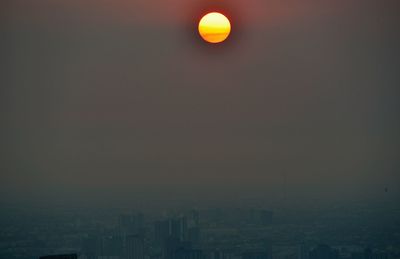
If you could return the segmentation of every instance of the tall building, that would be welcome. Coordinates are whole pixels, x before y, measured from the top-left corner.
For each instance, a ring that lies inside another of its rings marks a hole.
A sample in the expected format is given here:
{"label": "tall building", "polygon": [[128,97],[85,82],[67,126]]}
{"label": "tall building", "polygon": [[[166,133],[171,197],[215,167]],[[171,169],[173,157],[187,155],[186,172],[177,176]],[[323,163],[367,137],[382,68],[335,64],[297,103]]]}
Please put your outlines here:
{"label": "tall building", "polygon": [[174,259],[174,254],[178,249],[182,247],[182,243],[181,242],[177,237],[172,237],[172,236],[167,238],[163,241],[162,250],[162,255],[163,259]]}
{"label": "tall building", "polygon": [[144,259],[144,241],[142,236],[138,235],[131,235],[126,237],[126,258],[129,259]]}
{"label": "tall building", "polygon": [[185,217],[179,217],[177,218],[172,218],[165,220],[155,222],[155,237],[156,243],[161,246],[162,246],[164,242],[167,238],[172,237],[176,238],[180,241],[188,240],[187,239],[187,222]]}
{"label": "tall building", "polygon": [[166,239],[170,236],[169,225],[168,221],[166,220],[162,220],[164,221],[156,221],[154,225],[155,240],[157,245],[160,247],[161,247]]}
{"label": "tall building", "polygon": [[118,221],[119,229],[121,237],[122,236],[138,234],[142,234],[144,225],[144,219],[143,214],[139,213],[135,213],[137,214],[129,215],[131,214],[127,215],[126,214],[122,215],[119,216]]}
{"label": "tall building", "polygon": [[187,228],[186,239],[192,243],[195,244],[199,242],[200,240],[200,234],[199,219],[199,215],[198,211],[194,210],[192,210],[188,215],[187,224]]}
{"label": "tall building", "polygon": [[188,224],[187,222],[188,227],[198,227],[199,223],[199,212],[196,210],[191,210],[188,214]]}
{"label": "tall building", "polygon": [[187,222],[185,217],[178,217],[180,218],[171,219],[170,222],[170,230],[171,236],[176,237],[180,240],[182,241],[186,240],[187,228]]}
{"label": "tall building", "polygon": [[179,238],[171,236],[164,241],[162,249],[162,255],[163,259],[176,259],[177,257],[177,252],[181,250],[181,255],[179,256],[183,257],[187,256],[187,252],[189,252],[192,250],[191,243],[186,241],[180,241]]}

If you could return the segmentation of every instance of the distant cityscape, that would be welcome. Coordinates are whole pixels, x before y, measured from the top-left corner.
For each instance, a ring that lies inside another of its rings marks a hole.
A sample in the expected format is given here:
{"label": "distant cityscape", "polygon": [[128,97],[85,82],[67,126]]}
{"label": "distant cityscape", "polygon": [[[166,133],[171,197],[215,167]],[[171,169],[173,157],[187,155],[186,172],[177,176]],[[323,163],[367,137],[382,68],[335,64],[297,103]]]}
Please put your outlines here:
{"label": "distant cityscape", "polygon": [[400,211],[372,209],[361,206],[351,208],[336,208],[310,211],[280,210],[264,208],[221,208],[183,209],[170,212],[146,213],[133,210],[100,210],[60,209],[51,213],[47,210],[37,210],[30,214],[27,210],[12,208],[5,210],[1,217],[0,252],[1,259],[152,259],[396,259],[400,258]]}

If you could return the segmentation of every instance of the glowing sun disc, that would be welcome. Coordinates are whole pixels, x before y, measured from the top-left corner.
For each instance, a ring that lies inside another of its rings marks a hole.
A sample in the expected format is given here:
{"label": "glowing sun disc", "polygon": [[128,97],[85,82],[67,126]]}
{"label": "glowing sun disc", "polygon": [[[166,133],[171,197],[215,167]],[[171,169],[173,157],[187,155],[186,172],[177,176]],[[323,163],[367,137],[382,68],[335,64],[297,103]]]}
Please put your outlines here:
{"label": "glowing sun disc", "polygon": [[231,32],[231,26],[230,22],[228,18],[222,14],[217,12],[212,12],[205,15],[200,21],[198,27],[199,33],[202,38],[207,42],[212,43],[220,43],[226,40]]}

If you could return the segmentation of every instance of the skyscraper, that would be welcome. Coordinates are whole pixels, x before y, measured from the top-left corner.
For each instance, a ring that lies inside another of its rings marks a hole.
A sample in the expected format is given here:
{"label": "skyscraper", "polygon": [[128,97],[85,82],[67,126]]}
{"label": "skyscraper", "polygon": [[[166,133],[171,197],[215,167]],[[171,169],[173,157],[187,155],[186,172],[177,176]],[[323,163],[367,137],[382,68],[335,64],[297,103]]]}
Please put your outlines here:
{"label": "skyscraper", "polygon": [[138,235],[131,235],[126,237],[126,255],[127,259],[144,259],[144,241],[142,236]]}
{"label": "skyscraper", "polygon": [[188,240],[187,239],[187,221],[185,217],[180,217],[176,218],[172,218],[165,220],[155,222],[155,239],[157,243],[157,244],[162,245],[167,238],[172,237],[176,238],[180,241]]}

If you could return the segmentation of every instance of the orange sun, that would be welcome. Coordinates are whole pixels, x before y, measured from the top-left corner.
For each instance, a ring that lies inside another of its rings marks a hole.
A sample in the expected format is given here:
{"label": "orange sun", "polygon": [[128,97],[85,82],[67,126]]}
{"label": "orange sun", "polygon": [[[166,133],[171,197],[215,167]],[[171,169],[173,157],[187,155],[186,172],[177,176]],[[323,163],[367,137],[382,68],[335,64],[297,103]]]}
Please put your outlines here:
{"label": "orange sun", "polygon": [[222,14],[217,12],[211,12],[204,16],[200,21],[198,27],[199,33],[202,38],[207,42],[212,43],[221,43],[227,39],[231,31],[231,26],[230,22],[228,18]]}

